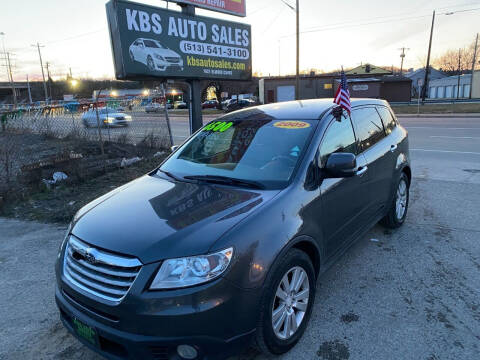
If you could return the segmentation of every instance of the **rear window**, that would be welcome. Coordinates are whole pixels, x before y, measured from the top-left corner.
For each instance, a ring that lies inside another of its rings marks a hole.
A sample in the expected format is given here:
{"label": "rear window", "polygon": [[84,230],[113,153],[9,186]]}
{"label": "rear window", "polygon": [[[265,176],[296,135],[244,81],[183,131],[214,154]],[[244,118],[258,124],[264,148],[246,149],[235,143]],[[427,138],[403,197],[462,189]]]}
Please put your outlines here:
{"label": "rear window", "polygon": [[380,117],[376,110],[372,106],[367,108],[363,108],[357,109],[352,112],[352,117],[360,144],[361,151],[365,151],[372,146],[385,137],[385,134],[382,122]]}
{"label": "rear window", "polygon": [[161,170],[170,172],[178,176],[194,176],[201,175],[224,176],[260,182],[267,188],[282,188],[286,186],[310,142],[311,137],[319,121],[275,120],[264,116],[253,119],[238,120],[230,115],[223,120],[221,118],[208,124],[201,130],[162,165]]}

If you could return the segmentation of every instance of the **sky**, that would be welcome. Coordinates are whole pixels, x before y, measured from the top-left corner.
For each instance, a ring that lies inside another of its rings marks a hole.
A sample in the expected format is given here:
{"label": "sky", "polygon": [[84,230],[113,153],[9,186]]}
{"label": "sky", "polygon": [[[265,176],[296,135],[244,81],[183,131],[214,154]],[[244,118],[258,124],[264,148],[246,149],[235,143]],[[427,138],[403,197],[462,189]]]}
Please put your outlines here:
{"label": "sky", "polygon": [[[380,66],[400,66],[400,47],[410,48],[406,53],[404,68],[417,68],[425,66],[432,12],[436,8],[437,14],[433,39],[432,58],[447,50],[466,47],[474,41],[476,32],[480,32],[480,1],[464,0],[406,0],[400,1],[368,0],[364,1],[352,0],[327,1],[323,0],[300,0],[300,70],[317,69],[327,72],[342,67],[351,68],[366,62]],[[37,48],[30,45],[38,43],[44,46],[41,50],[44,63],[48,62],[53,79],[64,78],[71,68],[73,76],[79,78],[114,78],[113,64],[105,10],[105,0],[2,0],[0,15],[0,29],[5,35],[0,37],[0,46],[3,39],[7,51],[12,53],[13,75],[15,81],[25,81],[27,74],[31,80],[41,80],[41,71]],[[242,18],[205,10],[197,10],[198,14],[251,24],[253,71],[264,75],[293,74],[295,70],[295,13],[280,0],[247,0],[247,17]],[[137,0],[142,3],[162,7],[166,7],[166,0]],[[5,66],[0,66],[0,81],[7,81]],[[170,10],[180,10],[177,5],[169,3]],[[295,0],[284,0],[294,6]]]}

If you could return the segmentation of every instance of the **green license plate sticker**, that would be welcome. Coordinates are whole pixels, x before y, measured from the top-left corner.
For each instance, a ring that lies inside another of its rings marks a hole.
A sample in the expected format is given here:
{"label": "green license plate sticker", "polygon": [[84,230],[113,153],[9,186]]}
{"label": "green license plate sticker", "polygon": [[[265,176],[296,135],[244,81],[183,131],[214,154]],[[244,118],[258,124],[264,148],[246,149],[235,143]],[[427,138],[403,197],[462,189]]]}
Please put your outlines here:
{"label": "green license plate sticker", "polygon": [[75,318],[73,321],[73,326],[76,334],[80,337],[86,340],[93,345],[97,346],[98,344],[97,338],[98,339],[96,331],[91,327],[87,325]]}
{"label": "green license plate sticker", "polygon": [[203,131],[222,132],[226,131],[227,130],[232,126],[233,126],[233,122],[225,122],[219,121],[215,121],[209,124],[204,127]]}

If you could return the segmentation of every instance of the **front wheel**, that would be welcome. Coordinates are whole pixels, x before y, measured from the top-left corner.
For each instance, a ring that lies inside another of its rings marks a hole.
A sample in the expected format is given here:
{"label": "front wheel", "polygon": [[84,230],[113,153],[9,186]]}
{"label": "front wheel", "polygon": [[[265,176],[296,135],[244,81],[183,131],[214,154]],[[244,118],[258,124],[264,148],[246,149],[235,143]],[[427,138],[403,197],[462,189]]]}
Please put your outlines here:
{"label": "front wheel", "polygon": [[267,354],[281,354],[290,350],[301,338],[305,330],[310,317],[314,300],[316,281],[314,268],[310,259],[304,252],[297,249],[290,249],[288,253],[276,262],[273,266],[268,277],[262,298],[261,311],[257,328],[256,345],[261,351]]}
{"label": "front wheel", "polygon": [[155,65],[153,60],[150,55],[149,57],[148,55],[147,60],[147,65],[149,69],[149,70],[154,71],[155,69]]}
{"label": "front wheel", "polygon": [[394,189],[395,192],[389,209],[387,215],[379,222],[384,226],[388,228],[394,229],[400,227],[405,221],[408,209],[409,201],[409,189],[410,183],[408,178],[406,174],[402,172],[398,180]]}

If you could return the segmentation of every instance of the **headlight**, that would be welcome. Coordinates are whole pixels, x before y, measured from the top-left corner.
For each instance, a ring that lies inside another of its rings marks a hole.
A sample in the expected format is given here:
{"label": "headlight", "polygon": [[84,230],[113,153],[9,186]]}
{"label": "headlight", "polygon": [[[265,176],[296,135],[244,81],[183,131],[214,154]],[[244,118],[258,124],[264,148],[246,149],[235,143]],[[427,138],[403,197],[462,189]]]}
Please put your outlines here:
{"label": "headlight", "polygon": [[227,268],[233,255],[233,248],[229,248],[213,254],[182,258],[165,260],[151,284],[150,289],[157,289],[180,288],[200,284],[216,278],[222,274]]}
{"label": "headlight", "polygon": [[164,61],[166,60],[161,56],[157,54],[155,54],[154,57],[159,60]]}
{"label": "headlight", "polygon": [[113,123],[115,119],[116,118],[111,117],[107,117],[104,119],[104,123]]}

